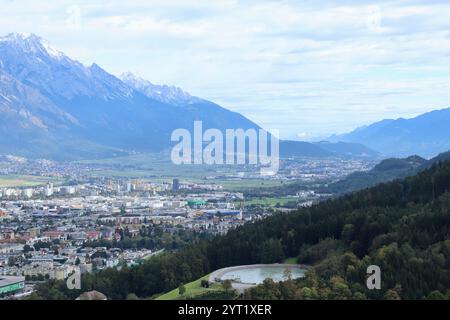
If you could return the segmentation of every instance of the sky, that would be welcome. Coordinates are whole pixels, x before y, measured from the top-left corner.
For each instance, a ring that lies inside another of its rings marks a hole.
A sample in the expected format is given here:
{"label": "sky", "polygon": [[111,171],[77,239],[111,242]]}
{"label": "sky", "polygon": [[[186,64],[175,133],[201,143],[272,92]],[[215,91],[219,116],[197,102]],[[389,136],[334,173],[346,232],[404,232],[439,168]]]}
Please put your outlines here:
{"label": "sky", "polygon": [[394,1],[336,0],[282,1],[248,0],[138,0],[116,1],[101,0],[75,1],[62,0],[56,1],[0,0],[0,29],[4,35],[13,32],[35,33],[72,58],[89,65],[94,62],[115,75],[130,71],[154,83],[178,86],[192,94],[215,102],[231,110],[239,112],[268,130],[279,129],[281,137],[305,140],[317,140],[386,118],[411,117],[432,110],[450,107],[450,1],[424,1],[414,0]]}

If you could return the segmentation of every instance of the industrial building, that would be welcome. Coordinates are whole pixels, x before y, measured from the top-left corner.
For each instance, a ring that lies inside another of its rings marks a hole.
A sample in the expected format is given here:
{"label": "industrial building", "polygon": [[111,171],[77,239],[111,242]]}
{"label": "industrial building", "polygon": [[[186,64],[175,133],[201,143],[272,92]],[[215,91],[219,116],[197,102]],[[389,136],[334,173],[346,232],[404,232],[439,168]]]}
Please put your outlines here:
{"label": "industrial building", "polygon": [[25,286],[25,279],[24,277],[12,276],[0,276],[0,297],[2,297],[14,294],[19,292],[23,290]]}

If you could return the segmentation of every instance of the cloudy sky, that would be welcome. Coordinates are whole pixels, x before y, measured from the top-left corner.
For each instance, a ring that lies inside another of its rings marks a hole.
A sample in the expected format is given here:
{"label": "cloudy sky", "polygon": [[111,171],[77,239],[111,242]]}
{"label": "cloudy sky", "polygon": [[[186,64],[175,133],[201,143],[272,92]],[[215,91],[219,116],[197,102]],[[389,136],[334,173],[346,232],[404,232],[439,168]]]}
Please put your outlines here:
{"label": "cloudy sky", "polygon": [[130,71],[158,84],[164,83],[179,86],[194,95],[209,99],[225,107],[241,113],[268,129],[279,129],[282,137],[299,137],[303,139],[318,139],[332,134],[345,132],[361,125],[386,118],[409,117],[434,109],[450,107],[450,1],[381,1],[347,0],[272,1],[202,0],[52,1],[0,0],[0,29],[4,35],[10,32],[32,32],[40,35],[66,54],[88,65],[95,62],[114,74]]}

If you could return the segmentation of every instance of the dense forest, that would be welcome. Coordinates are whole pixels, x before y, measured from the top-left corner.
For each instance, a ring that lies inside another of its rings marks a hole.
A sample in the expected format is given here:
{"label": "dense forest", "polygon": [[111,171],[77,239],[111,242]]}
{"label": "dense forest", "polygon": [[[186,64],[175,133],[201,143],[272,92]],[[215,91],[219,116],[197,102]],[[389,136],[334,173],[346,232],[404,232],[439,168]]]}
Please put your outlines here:
{"label": "dense forest", "polygon": [[[286,214],[276,214],[264,220],[247,224],[223,236],[201,241],[177,251],[154,257],[141,266],[119,270],[108,269],[98,273],[84,275],[82,279],[82,291],[96,289],[112,299],[124,299],[130,292],[145,299],[178,287],[222,267],[245,264],[281,262],[285,257],[297,257],[298,262],[313,266],[302,280],[289,280],[278,284],[269,281],[244,293],[244,298],[261,299],[450,299],[450,192],[450,161],[435,164],[430,168],[414,176],[379,185],[334,199],[327,200],[309,208],[303,208],[294,213]],[[67,291],[64,282],[52,280],[38,286],[32,299],[74,299],[81,291]],[[373,264],[381,266],[382,290],[367,290],[366,285],[366,267]]]}
{"label": "dense forest", "polygon": [[100,247],[126,249],[145,249],[158,250],[162,249],[173,250],[178,250],[186,246],[197,242],[203,239],[206,239],[212,236],[202,232],[188,231],[179,227],[144,226],[139,229],[139,234],[136,236],[132,236],[129,231],[128,227],[118,230],[121,237],[121,241],[101,239],[89,241],[84,244],[84,247]]}

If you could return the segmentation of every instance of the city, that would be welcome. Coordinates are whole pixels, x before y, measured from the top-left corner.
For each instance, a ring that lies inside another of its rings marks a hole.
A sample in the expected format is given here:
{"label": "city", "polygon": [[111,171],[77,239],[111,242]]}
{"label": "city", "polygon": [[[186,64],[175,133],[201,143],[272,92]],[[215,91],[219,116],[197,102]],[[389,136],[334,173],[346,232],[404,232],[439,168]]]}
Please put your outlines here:
{"label": "city", "polygon": [[[233,187],[226,188],[216,182],[225,179],[216,173],[211,173],[198,183],[183,181],[177,178],[164,182],[152,182],[151,178],[131,179],[112,177],[93,178],[91,174],[100,168],[45,160],[46,165],[42,167],[42,162],[15,157],[3,157],[1,164],[3,173],[47,177],[59,182],[50,182],[24,187],[0,187],[0,276],[9,277],[19,283],[7,296],[22,297],[32,294],[34,284],[50,279],[65,280],[72,273],[96,272],[106,268],[118,268],[136,265],[164,251],[177,249],[196,238],[225,234],[231,229],[271,215],[275,212],[288,212],[300,207],[308,206],[332,195],[316,193],[313,187],[344,177],[354,170],[367,171],[374,161],[357,159],[286,159],[278,175],[258,182],[248,190],[232,191]],[[270,185],[271,181],[284,181],[287,185],[294,182],[303,184],[309,188],[302,187],[284,198],[285,202],[259,203],[248,191]],[[257,172],[243,171],[227,175],[225,181],[245,185],[247,181],[253,182],[260,177]],[[62,181],[71,181],[69,186]]]}

